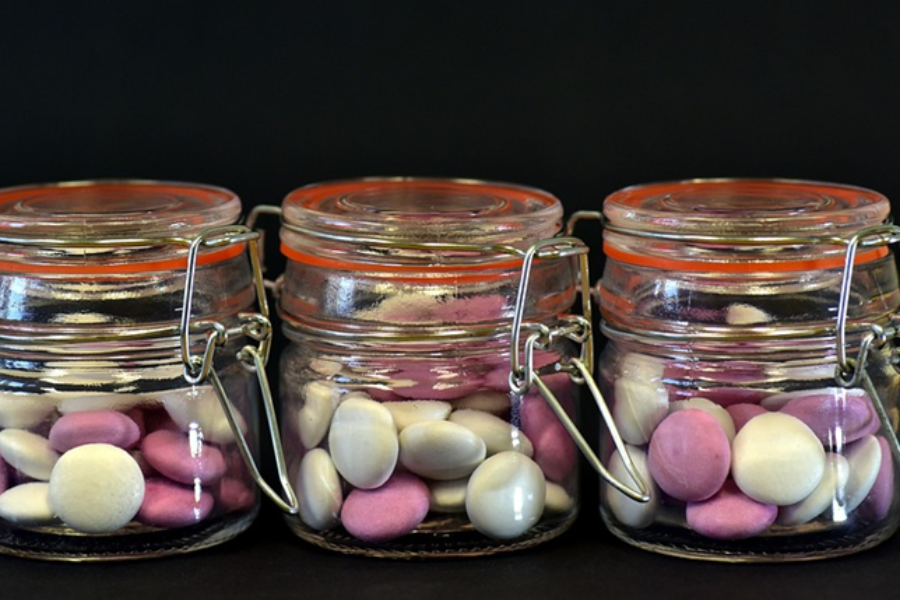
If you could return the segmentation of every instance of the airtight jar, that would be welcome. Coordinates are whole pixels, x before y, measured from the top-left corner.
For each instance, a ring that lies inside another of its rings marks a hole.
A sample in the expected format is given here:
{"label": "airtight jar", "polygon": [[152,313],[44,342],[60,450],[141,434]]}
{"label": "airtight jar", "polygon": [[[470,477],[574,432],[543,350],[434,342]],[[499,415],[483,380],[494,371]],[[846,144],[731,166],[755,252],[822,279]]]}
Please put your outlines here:
{"label": "airtight jar", "polygon": [[[899,379],[895,344],[899,300],[896,264],[886,245],[898,239],[898,229],[888,224],[889,200],[874,191],[829,183],[755,180],[697,180],[631,187],[610,195],[603,204],[605,272],[596,288],[607,345],[600,360],[600,387],[611,402],[614,420],[651,492],[650,502],[636,503],[604,485],[601,497],[603,518],[616,536],[638,547],[670,555],[724,561],[773,561],[817,559],[860,551],[883,541],[897,529],[897,399]],[[613,473],[621,463],[614,454],[611,459]]]}
{"label": "airtight jar", "polygon": [[[480,555],[523,548],[557,537],[571,525],[578,511],[577,449],[553,405],[570,421],[575,407],[575,385],[562,367],[568,357],[578,356],[589,328],[569,311],[580,292],[578,259],[587,249],[573,238],[559,238],[562,215],[561,203],[549,193],[513,185],[472,181],[395,178],[354,180],[306,186],[290,193],[282,204],[282,249],[287,258],[278,305],[288,343],[281,357],[282,434],[289,474],[299,499],[299,515],[287,517],[295,534],[319,546],[343,552],[385,557],[407,557]],[[549,389],[553,400],[545,400],[540,385]]]}
{"label": "airtight jar", "polygon": [[[260,312],[248,250],[256,235],[236,223],[241,210],[239,198],[225,189],[197,185],[135,181],[107,181],[28,186],[0,189],[0,552],[42,559],[75,560],[131,559],[185,552],[224,542],[248,527],[258,509],[257,491],[238,444],[255,444],[257,386],[252,357],[266,351],[268,322]],[[229,399],[234,429],[219,398],[224,395]]]}

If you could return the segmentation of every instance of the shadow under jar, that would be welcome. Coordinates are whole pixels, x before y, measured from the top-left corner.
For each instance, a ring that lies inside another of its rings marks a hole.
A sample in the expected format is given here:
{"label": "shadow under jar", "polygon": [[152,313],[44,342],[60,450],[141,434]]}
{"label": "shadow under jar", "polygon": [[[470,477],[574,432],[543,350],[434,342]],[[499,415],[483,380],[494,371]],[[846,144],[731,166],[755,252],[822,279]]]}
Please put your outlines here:
{"label": "shadow under jar", "polygon": [[[342,552],[395,558],[479,555],[525,548],[564,533],[577,516],[577,451],[568,432],[538,391],[510,392],[512,325],[517,308],[524,255],[535,243],[555,237],[561,229],[562,206],[547,192],[512,185],[471,181],[396,178],[355,180],[306,186],[291,193],[283,203],[282,249],[288,260],[278,304],[288,342],[280,362],[283,437],[289,473],[299,499],[299,515],[287,517],[293,532],[313,544]],[[570,258],[536,259],[530,269],[530,288],[520,307],[524,331],[539,324],[552,328],[564,320],[579,293],[577,261]],[[569,414],[574,413],[575,387],[569,375],[558,368],[579,346],[564,337],[534,349],[532,366]]]}
{"label": "shadow under jar", "polygon": [[[887,224],[889,201],[874,191],[841,185],[801,181],[697,180],[631,187],[612,194],[603,204],[606,269],[596,288],[608,343],[600,361],[600,386],[611,402],[614,419],[633,459],[651,487],[651,502],[639,504],[604,486],[601,498],[603,518],[615,535],[637,547],[672,555],[722,561],[771,561],[819,559],[859,551],[881,543],[897,529],[897,359],[894,339],[899,301],[896,265],[887,245],[899,239],[897,228]],[[613,453],[612,469],[615,473],[620,461]]]}
{"label": "shadow under jar", "polygon": [[[235,225],[241,210],[239,199],[227,190],[199,185],[137,181],[100,181],[28,186],[0,189],[0,552],[35,558],[65,560],[106,560],[151,557],[185,552],[221,543],[247,528],[258,511],[257,492],[217,393],[203,369],[209,367],[232,403],[240,434],[254,443],[256,378],[236,356],[245,348],[260,343],[239,335],[247,317],[257,313],[254,277],[246,248],[249,230]],[[213,331],[233,333],[216,339],[208,360],[202,360]]]}

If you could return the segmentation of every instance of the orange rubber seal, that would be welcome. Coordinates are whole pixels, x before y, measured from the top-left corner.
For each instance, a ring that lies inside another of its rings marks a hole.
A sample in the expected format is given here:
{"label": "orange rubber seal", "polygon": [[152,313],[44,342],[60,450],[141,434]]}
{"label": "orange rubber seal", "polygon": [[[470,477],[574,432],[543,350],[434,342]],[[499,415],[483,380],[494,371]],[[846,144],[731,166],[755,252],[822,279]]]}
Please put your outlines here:
{"label": "orange rubber seal", "polygon": [[[713,271],[731,273],[753,273],[762,271],[781,272],[795,272],[843,268],[845,260],[843,256],[801,260],[773,261],[769,260],[755,261],[732,261],[686,260],[655,257],[627,252],[614,247],[605,240],[602,248],[607,257],[623,263],[663,270],[696,272],[703,271]],[[883,258],[889,254],[889,248],[885,246],[857,253],[853,264],[863,264]]]}
{"label": "orange rubber seal", "polygon": [[[39,264],[11,261],[0,261],[0,272],[19,272],[41,274],[80,275],[112,275],[184,270],[188,267],[188,257],[184,257],[153,261],[112,264]],[[197,258],[197,265],[201,266],[218,263],[238,256],[244,252],[246,245],[242,243],[232,245],[215,251],[200,253]]]}
{"label": "orange rubber seal", "polygon": [[[419,281],[437,278],[443,279],[451,278],[461,283],[475,283],[497,279],[502,276],[495,274],[497,270],[510,272],[502,274],[517,274],[522,265],[522,259],[515,259],[493,262],[487,265],[430,265],[426,267],[414,265],[391,265],[357,262],[319,256],[297,250],[281,243],[281,251],[284,256],[293,261],[310,266],[332,270],[383,273],[393,279],[400,281]],[[492,274],[485,274],[489,270]]]}

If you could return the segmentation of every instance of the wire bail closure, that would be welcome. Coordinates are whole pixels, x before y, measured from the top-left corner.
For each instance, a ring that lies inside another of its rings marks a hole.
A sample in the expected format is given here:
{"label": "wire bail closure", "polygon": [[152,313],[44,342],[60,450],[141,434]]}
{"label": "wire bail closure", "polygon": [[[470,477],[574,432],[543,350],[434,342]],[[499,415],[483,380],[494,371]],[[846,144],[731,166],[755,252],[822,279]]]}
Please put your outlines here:
{"label": "wire bail closure", "polygon": [[[511,334],[511,367],[509,382],[512,392],[522,396],[534,385],[560,421],[593,469],[613,487],[633,500],[647,503],[650,499],[649,488],[638,471],[619,433],[605,400],[592,376],[593,354],[589,268],[587,255],[590,249],[579,239],[570,236],[542,240],[531,246],[524,256]],[[557,363],[556,368],[567,373],[575,383],[586,384],[597,406],[623,461],[624,468],[638,489],[633,489],[612,475],[593,451],[558,400],[534,369],[534,348],[547,349],[558,338],[569,339],[581,345],[581,355],[564,363]],[[583,316],[567,316],[557,328],[551,328],[543,324],[523,323],[531,270],[535,260],[548,259],[565,259],[578,257]],[[524,344],[524,357],[520,357],[521,335],[523,329],[531,331]]]}
{"label": "wire bail closure", "polygon": [[[259,248],[260,233],[241,224],[207,229],[190,242],[186,274],[180,333],[182,358],[184,365],[184,379],[194,386],[209,378],[235,437],[240,453],[252,476],[262,490],[280,509],[289,514],[296,514],[299,509],[299,502],[289,481],[275,407],[265,369],[271,348],[272,328]],[[204,320],[192,321],[192,307],[197,271],[197,261],[201,248],[213,248],[246,242],[249,253],[259,313],[240,314],[241,325],[230,329],[216,321]],[[254,459],[248,442],[238,422],[236,411],[213,365],[214,354],[235,335],[244,335],[258,344],[246,344],[235,356],[248,371],[255,373],[261,395],[283,497],[266,482]],[[205,332],[206,342],[202,355],[192,354],[191,335]]]}

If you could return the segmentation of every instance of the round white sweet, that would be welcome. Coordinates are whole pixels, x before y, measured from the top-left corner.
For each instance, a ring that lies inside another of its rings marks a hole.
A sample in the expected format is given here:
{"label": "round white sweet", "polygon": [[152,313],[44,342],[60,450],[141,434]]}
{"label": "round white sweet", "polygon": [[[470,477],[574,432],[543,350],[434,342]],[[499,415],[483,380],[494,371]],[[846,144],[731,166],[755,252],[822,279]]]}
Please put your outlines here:
{"label": "round white sweet", "polygon": [[838,496],[838,490],[846,485],[849,475],[850,468],[847,459],[839,454],[826,453],[826,470],[821,482],[811,494],[799,502],[779,509],[778,516],[776,522],[781,525],[794,526],[805,523],[815,518],[831,507]]}
{"label": "round white sweet", "polygon": [[0,518],[24,526],[37,526],[52,523],[55,519],[54,512],[50,505],[49,496],[49,484],[45,482],[30,482],[13,487],[0,494]]}
{"label": "round white sweet", "polygon": [[398,437],[391,413],[380,402],[360,397],[345,399],[337,408],[331,423],[328,440],[331,457],[339,474],[353,486],[365,489],[371,489],[379,487],[387,481],[396,466],[399,450]]}
{"label": "round white sweet", "polygon": [[0,428],[12,428],[29,429],[35,427],[49,417],[56,407],[56,401],[45,395],[20,393],[0,392]]}
{"label": "round white sweet", "polygon": [[139,465],[128,452],[110,444],[87,444],[75,448],[63,454],[53,469],[49,485],[51,506],[60,519],[74,529],[88,533],[107,533],[115,531],[128,523],[139,510],[144,496],[145,482]]}
{"label": "round white sweet", "polygon": [[443,420],[447,419],[453,407],[448,402],[435,400],[412,400],[410,401],[397,401],[387,402],[383,404],[392,414],[397,429],[399,433],[408,426],[418,422]]}
{"label": "round white sweet", "polygon": [[[659,510],[660,498],[660,492],[649,471],[647,456],[646,450],[635,446],[626,445],[626,450],[631,458],[637,472],[649,488],[650,501],[644,503],[633,500],[607,483],[603,483],[603,496],[610,510],[618,521],[625,525],[635,528],[644,528],[653,523]],[[611,475],[631,488],[636,489],[637,485],[631,478],[617,449],[611,456],[608,469]]]}
{"label": "round white sweet", "polygon": [[820,484],[825,473],[826,457],[821,443],[809,427],[795,417],[781,413],[768,413],[759,415],[747,422],[735,437],[732,446],[732,477],[740,489],[749,497],[759,502],[782,506],[794,504],[809,496]]}
{"label": "round white sweet", "polygon": [[460,513],[465,511],[466,489],[467,489],[468,477],[458,479],[441,481],[433,481],[429,482],[429,489],[430,511],[438,513]]}
{"label": "round white sweet", "polygon": [[402,465],[412,472],[423,477],[440,480],[450,480],[467,476],[483,461],[486,455],[485,443],[479,436],[461,425],[447,421],[425,421],[408,426],[400,434],[400,449],[399,458]]}
{"label": "round white sweet", "polygon": [[463,426],[482,438],[485,444],[488,457],[503,451],[516,451],[532,458],[534,452],[533,445],[524,432],[510,423],[492,414],[482,411],[471,409],[455,410],[449,417],[449,421]]}
{"label": "round white sweet", "polygon": [[[186,432],[196,429],[201,433],[204,441],[213,443],[228,444],[235,442],[235,435],[215,390],[212,386],[199,386],[174,390],[162,396],[162,402],[168,414],[181,430]],[[240,413],[236,411],[237,421],[242,431],[247,432],[247,425]]]}
{"label": "round white sweet", "polygon": [[653,432],[668,412],[668,392],[661,383],[656,383],[651,380],[641,380],[624,377],[615,381],[615,400],[612,412],[615,424],[623,440],[630,444],[637,445],[642,445],[648,442]]}
{"label": "round white sweet", "polygon": [[51,472],[59,457],[58,453],[52,449],[48,439],[35,433],[20,429],[6,429],[0,432],[0,454],[8,464],[35,480],[46,481],[50,478]]}
{"label": "round white sweet", "polygon": [[868,435],[850,446],[846,453],[846,457],[849,464],[849,476],[844,490],[845,510],[849,513],[856,509],[868,495],[875,483],[881,466],[882,450],[877,438],[873,435]]}
{"label": "round white sweet", "polygon": [[333,382],[323,381],[313,381],[306,384],[302,390],[303,404],[297,415],[297,423],[300,440],[305,448],[310,449],[319,445],[327,433],[339,400],[341,392]]}
{"label": "round white sweet", "polygon": [[319,531],[324,530],[336,525],[339,521],[340,510],[343,502],[343,496],[340,479],[330,456],[326,450],[320,448],[316,448],[307,453],[302,460],[299,468],[298,496],[300,517],[307,526]]}
{"label": "round white sweet", "polygon": [[544,512],[546,514],[564,514],[572,510],[575,504],[574,498],[568,494],[564,487],[556,483],[546,481],[546,490]]}
{"label": "round white sweet", "polygon": [[480,532],[495,539],[510,539],[518,537],[526,532],[537,523],[543,513],[546,499],[546,482],[540,467],[531,459],[521,453],[508,451],[497,454],[485,460],[469,478],[466,497],[466,513],[472,524]]}

